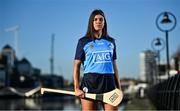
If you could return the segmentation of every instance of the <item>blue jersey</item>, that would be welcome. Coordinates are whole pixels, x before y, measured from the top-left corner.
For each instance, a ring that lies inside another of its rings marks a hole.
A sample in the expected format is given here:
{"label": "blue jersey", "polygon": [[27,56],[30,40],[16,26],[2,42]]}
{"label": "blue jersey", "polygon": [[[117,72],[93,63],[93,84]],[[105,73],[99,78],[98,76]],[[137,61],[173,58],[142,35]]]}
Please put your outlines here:
{"label": "blue jersey", "polygon": [[113,64],[113,60],[117,59],[116,58],[116,48],[114,39],[109,37],[105,37],[98,39],[91,40],[93,39],[89,37],[81,37],[83,38],[79,39],[78,44],[76,50],[75,59],[77,60],[81,60],[83,64],[84,68],[84,73],[89,73],[106,74],[114,74]]}

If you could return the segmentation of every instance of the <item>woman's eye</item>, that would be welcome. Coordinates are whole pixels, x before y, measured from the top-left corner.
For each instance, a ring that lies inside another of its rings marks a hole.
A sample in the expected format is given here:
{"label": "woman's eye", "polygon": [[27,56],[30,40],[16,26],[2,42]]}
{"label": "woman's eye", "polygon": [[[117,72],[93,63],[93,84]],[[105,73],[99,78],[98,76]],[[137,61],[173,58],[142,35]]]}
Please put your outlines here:
{"label": "woman's eye", "polygon": [[103,21],[103,18],[99,18],[99,21]]}
{"label": "woman's eye", "polygon": [[103,20],[103,18],[95,18],[94,21],[98,21],[98,20],[102,22]]}

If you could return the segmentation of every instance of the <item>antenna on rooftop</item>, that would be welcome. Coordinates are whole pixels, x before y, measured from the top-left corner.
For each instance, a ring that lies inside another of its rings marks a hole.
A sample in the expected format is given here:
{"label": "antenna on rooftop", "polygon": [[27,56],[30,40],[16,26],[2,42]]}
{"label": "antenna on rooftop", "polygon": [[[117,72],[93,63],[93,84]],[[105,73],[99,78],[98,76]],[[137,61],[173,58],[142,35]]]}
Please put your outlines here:
{"label": "antenna on rooftop", "polygon": [[55,36],[54,32],[51,36],[51,48],[50,61],[50,72],[52,76],[54,73],[54,44]]}
{"label": "antenna on rooftop", "polygon": [[5,32],[13,32],[14,34],[14,46],[17,58],[18,56],[18,43],[19,31],[20,27],[21,26],[18,25],[5,29]]}

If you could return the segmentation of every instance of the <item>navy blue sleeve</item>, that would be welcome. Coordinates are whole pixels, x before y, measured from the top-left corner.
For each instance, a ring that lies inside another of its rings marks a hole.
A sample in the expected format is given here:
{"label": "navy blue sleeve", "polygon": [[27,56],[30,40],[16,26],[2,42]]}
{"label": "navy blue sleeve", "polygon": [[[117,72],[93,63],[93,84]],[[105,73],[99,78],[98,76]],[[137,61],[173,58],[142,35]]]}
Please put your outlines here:
{"label": "navy blue sleeve", "polygon": [[117,58],[116,51],[116,47],[115,40],[113,40],[114,47],[113,54],[113,60],[116,60]]}
{"label": "navy blue sleeve", "polygon": [[85,57],[85,54],[83,48],[83,44],[81,39],[79,39],[76,49],[75,58],[75,60],[79,60],[84,61]]}

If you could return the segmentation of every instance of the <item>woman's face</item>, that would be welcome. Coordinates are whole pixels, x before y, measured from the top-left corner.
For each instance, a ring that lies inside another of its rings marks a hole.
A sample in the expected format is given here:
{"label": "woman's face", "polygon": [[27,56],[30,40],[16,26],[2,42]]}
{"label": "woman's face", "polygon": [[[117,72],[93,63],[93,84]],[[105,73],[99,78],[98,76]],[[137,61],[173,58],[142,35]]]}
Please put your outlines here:
{"label": "woman's face", "polygon": [[102,30],[104,26],[104,17],[103,16],[99,14],[100,15],[97,15],[94,17],[93,24],[95,30],[98,31],[102,31]]}

